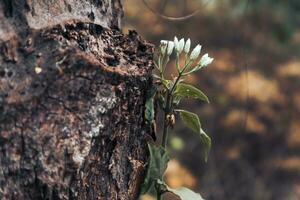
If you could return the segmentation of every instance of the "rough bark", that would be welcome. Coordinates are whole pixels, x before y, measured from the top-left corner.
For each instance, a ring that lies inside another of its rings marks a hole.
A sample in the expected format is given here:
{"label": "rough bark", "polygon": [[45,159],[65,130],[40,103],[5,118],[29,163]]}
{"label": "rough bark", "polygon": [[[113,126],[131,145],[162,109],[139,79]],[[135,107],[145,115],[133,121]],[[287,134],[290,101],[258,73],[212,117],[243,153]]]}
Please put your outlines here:
{"label": "rough bark", "polygon": [[144,106],[147,92],[151,86],[151,76],[153,47],[142,39],[133,31],[124,36],[119,30],[122,8],[119,0],[0,0],[0,199],[6,200],[70,199],[136,199],[145,170],[146,157],[145,138],[150,129],[144,122]]}

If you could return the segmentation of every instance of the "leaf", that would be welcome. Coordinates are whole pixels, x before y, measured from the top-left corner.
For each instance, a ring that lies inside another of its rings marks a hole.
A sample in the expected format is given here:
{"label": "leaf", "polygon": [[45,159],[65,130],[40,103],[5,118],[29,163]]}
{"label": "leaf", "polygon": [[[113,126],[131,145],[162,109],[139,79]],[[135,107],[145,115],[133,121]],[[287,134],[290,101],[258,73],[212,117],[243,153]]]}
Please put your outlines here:
{"label": "leaf", "polygon": [[166,87],[164,88],[170,89],[171,87],[172,81],[166,79],[162,79],[162,84]]}
{"label": "leaf", "polygon": [[169,160],[169,157],[166,151],[162,148],[152,144],[148,144],[148,146],[150,157],[147,174],[143,184],[142,185],[141,189],[141,193],[146,193],[152,187],[156,180],[158,180],[162,179],[164,173],[167,167],[167,164]]}
{"label": "leaf", "polygon": [[165,104],[165,100],[164,96],[160,93],[157,93],[156,97],[156,101],[158,105],[161,109],[163,109]]}
{"label": "leaf", "polygon": [[179,197],[180,197],[181,200],[204,200],[199,193],[195,193],[195,192],[187,188],[183,187],[181,187],[177,189],[173,189],[169,187],[167,187],[168,191],[173,193]]}
{"label": "leaf", "polygon": [[181,97],[185,97],[199,99],[209,103],[209,99],[208,98],[202,91],[195,87],[191,85],[183,83],[178,83],[178,84],[174,93],[175,96]]}
{"label": "leaf", "polygon": [[145,106],[145,118],[147,122],[151,124],[154,118],[154,97],[156,93],[157,90],[154,86],[150,92],[149,96],[146,101]]}
{"label": "leaf", "polygon": [[200,140],[204,148],[204,156],[205,162],[207,162],[209,153],[211,148],[211,140],[210,138],[204,131],[201,127],[200,121],[198,116],[196,114],[183,110],[176,110],[174,111],[179,112],[181,118],[186,126],[191,129],[198,134],[199,134],[200,138]]}
{"label": "leaf", "polygon": [[165,79],[155,74],[153,74],[153,77],[159,80],[160,82],[165,88],[170,89],[172,81]]}
{"label": "leaf", "polygon": [[156,182],[157,188],[159,188],[161,193],[168,192],[170,192],[178,196],[182,200],[204,200],[199,193],[195,193],[195,192],[185,187],[176,188],[176,189],[171,188],[165,183],[159,179]]}
{"label": "leaf", "polygon": [[204,156],[205,162],[207,162],[210,150],[211,150],[211,140],[209,136],[201,129],[200,130],[200,138],[202,143],[204,147]]}
{"label": "leaf", "polygon": [[183,97],[178,96],[174,96],[173,99],[173,104],[176,104],[174,105],[178,106],[182,98]]}
{"label": "leaf", "polygon": [[151,98],[147,100],[145,106],[146,107],[145,112],[145,118],[148,123],[151,123],[153,121],[154,117],[154,102],[153,98]]}
{"label": "leaf", "polygon": [[178,112],[179,112],[181,118],[185,125],[192,130],[197,133],[200,133],[201,125],[199,118],[196,114],[185,110],[174,110]]}

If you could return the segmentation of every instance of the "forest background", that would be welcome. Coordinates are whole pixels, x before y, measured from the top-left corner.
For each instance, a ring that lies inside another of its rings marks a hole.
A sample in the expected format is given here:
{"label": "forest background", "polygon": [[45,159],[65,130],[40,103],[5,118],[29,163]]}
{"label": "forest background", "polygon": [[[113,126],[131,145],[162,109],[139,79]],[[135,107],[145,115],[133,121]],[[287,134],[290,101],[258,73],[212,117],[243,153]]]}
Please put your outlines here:
{"label": "forest background", "polygon": [[[192,133],[181,125],[174,130],[175,134],[171,142],[171,152],[177,159],[169,163],[166,179],[171,187],[186,186],[191,187],[202,194],[207,200],[229,199],[234,200],[296,200],[300,199],[300,95],[299,91],[300,83],[300,2],[296,0],[283,1],[275,0],[184,0],[149,0],[144,2],[140,0],[125,0],[124,4],[125,14],[123,25],[124,32],[133,29],[137,30],[144,38],[157,45],[162,38],[172,40],[175,35],[179,38],[189,38],[196,43],[201,43],[207,52],[215,59],[212,65],[200,73],[189,77],[187,81],[200,86],[210,99],[211,103],[206,104],[196,101],[190,101],[184,105],[199,114],[203,125],[212,138],[213,144],[209,159],[206,165],[201,157],[201,144]],[[180,21],[179,18],[194,13],[192,17]],[[148,195],[143,199],[152,199]]]}

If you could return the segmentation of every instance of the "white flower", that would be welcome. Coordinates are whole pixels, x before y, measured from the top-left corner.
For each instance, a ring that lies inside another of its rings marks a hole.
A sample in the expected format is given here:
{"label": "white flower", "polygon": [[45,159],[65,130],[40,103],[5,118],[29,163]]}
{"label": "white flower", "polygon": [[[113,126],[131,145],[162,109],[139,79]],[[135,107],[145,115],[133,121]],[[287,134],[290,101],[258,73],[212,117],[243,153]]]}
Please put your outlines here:
{"label": "white flower", "polygon": [[185,43],[184,40],[184,38],[183,38],[179,41],[178,50],[177,48],[178,53],[181,53],[183,51]]}
{"label": "white flower", "polygon": [[166,40],[161,40],[160,43],[162,46],[166,46],[168,43],[168,41]]}
{"label": "white flower", "polygon": [[165,54],[166,53],[168,41],[166,40],[161,40],[160,43],[160,50],[162,54]]}
{"label": "white flower", "polygon": [[197,59],[201,51],[202,46],[198,44],[193,50],[190,55],[190,59],[193,60]]}
{"label": "white flower", "polygon": [[184,51],[187,55],[189,53],[191,44],[191,40],[189,39],[188,39],[185,44]]}
{"label": "white flower", "polygon": [[179,42],[176,36],[174,38],[174,46],[176,51],[178,51],[179,46]]}
{"label": "white flower", "polygon": [[208,56],[207,52],[205,55],[203,55],[199,62],[200,66],[203,67],[204,67],[212,63],[214,59]]}
{"label": "white flower", "polygon": [[172,54],[174,47],[174,42],[172,41],[168,41],[167,54],[168,55],[170,56]]}

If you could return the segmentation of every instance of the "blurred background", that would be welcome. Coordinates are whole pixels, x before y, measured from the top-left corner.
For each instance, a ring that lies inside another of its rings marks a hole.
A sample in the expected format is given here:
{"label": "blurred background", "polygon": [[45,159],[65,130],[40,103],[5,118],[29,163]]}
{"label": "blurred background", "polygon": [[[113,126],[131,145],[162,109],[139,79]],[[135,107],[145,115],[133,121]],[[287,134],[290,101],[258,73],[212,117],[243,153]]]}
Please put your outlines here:
{"label": "blurred background", "polygon": [[[146,0],[148,6],[141,0],[125,0],[124,4],[125,14],[123,25],[124,33],[131,29],[137,30],[148,42],[156,44],[162,39],[172,40],[175,35],[179,38],[191,38],[193,44],[201,43],[203,47],[203,52],[208,52],[211,57],[215,58],[214,63],[187,80],[203,90],[210,97],[211,104],[206,104],[196,101],[185,102],[184,107],[199,114],[203,127],[212,138],[213,144],[208,163],[204,163],[201,153],[201,143],[194,134],[179,123],[173,131],[170,149],[172,156],[176,158],[170,162],[166,176],[167,183],[172,187],[187,186],[201,193],[204,198],[210,200],[300,200],[300,44],[300,0],[294,0],[283,1],[279,0]],[[185,16],[195,12],[193,17],[183,20],[169,20],[166,16],[175,18]]]}

